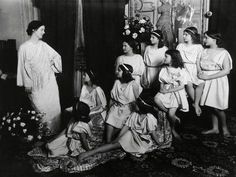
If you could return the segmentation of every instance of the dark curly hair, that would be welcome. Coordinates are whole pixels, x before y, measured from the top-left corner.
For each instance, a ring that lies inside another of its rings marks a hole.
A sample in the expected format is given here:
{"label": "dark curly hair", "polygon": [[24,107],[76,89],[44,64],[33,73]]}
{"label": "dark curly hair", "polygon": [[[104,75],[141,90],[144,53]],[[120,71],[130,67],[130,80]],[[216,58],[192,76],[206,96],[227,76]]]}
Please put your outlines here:
{"label": "dark curly hair", "polygon": [[86,103],[79,101],[79,98],[75,98],[73,108],[73,116],[76,122],[77,121],[81,121],[87,123],[90,121],[90,117],[89,116],[90,112],[90,108],[89,107]]}
{"label": "dark curly hair", "polygon": [[192,40],[192,42],[195,44],[200,44],[200,33],[199,35],[198,31],[196,27],[188,27],[183,31],[187,33],[191,36]]}
{"label": "dark curly hair", "polygon": [[216,43],[218,47],[223,47],[223,41],[221,33],[220,33],[216,31],[207,31],[203,34],[206,35],[213,39],[216,39]]}
{"label": "dark curly hair", "polygon": [[164,53],[170,55],[172,60],[172,62],[171,66],[175,68],[181,67],[179,68],[184,68],[184,65],[183,60],[181,56],[179,51],[174,49],[169,49],[171,50],[168,50]]}
{"label": "dark curly hair", "polygon": [[26,31],[29,36],[31,36],[33,32],[39,28],[40,27],[45,25],[40,21],[36,20],[35,20],[33,21],[32,21],[29,23]]}
{"label": "dark curly hair", "polygon": [[127,83],[135,79],[132,77],[133,69],[134,68],[130,65],[126,64],[120,64],[118,68],[122,70],[123,74],[122,72],[122,81],[125,83]]}
{"label": "dark curly hair", "polygon": [[89,68],[85,70],[85,73],[87,73],[92,83],[93,84],[98,85],[98,81],[94,73],[91,69],[89,69]]}

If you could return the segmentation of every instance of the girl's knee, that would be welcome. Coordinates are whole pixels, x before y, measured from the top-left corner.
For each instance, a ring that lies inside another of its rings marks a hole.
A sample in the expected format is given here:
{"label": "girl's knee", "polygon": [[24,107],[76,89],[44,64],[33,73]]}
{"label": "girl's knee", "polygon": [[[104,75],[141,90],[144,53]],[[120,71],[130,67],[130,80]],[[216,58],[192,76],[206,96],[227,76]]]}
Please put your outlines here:
{"label": "girl's knee", "polygon": [[154,102],[158,105],[162,104],[161,103],[161,101],[159,97],[157,96],[154,97]]}

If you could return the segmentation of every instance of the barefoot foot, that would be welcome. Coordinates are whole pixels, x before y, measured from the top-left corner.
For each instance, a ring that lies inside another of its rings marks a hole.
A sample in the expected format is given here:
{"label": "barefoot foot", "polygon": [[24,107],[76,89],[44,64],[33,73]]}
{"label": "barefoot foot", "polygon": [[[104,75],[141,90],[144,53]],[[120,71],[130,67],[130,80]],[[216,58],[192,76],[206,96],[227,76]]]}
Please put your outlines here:
{"label": "barefoot foot", "polygon": [[172,130],[172,133],[174,137],[177,141],[182,141],[182,139],[180,135],[174,130]]}
{"label": "barefoot foot", "polygon": [[86,152],[85,152],[83,153],[82,153],[77,156],[77,160],[80,162],[81,162],[87,158],[88,156]]}
{"label": "barefoot foot", "polygon": [[226,129],[225,131],[223,128],[223,136],[227,138],[230,137],[231,137],[231,136],[230,132]]}
{"label": "barefoot foot", "polygon": [[201,133],[205,135],[212,134],[219,134],[219,130],[215,129],[211,129],[211,130],[204,131]]}
{"label": "barefoot foot", "polygon": [[196,115],[199,117],[201,115],[202,111],[199,105],[192,104],[195,110]]}

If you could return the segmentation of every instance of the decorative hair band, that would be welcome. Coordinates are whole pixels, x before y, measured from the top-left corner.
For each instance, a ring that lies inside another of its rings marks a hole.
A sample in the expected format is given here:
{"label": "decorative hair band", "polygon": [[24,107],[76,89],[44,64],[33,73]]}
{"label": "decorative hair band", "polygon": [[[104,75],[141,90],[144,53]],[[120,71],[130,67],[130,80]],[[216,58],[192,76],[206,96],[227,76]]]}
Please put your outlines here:
{"label": "decorative hair band", "polygon": [[125,69],[126,70],[130,72],[128,68],[123,64],[122,65]]}
{"label": "decorative hair band", "polygon": [[153,34],[158,37],[161,37],[160,34],[156,33],[158,32],[153,31],[153,32],[150,33]]}
{"label": "decorative hair band", "polygon": [[183,31],[190,32],[195,35],[197,33],[193,31],[192,30],[187,28],[188,29],[186,29]]}

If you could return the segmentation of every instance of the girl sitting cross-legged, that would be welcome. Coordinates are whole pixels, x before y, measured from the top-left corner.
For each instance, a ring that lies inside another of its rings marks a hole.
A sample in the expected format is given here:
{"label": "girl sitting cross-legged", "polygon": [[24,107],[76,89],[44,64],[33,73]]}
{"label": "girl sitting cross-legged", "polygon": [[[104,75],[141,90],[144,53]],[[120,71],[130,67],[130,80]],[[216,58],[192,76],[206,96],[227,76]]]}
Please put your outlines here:
{"label": "girl sitting cross-legged", "polygon": [[159,144],[157,130],[157,121],[155,117],[151,114],[150,115],[149,110],[150,108],[146,106],[143,102],[138,99],[134,105],[133,103],[133,111],[131,115],[129,117],[124,126],[115,140],[107,144],[101,146],[95,149],[82,153],[78,156],[78,161],[81,161],[85,159],[90,156],[94,155],[98,153],[102,153],[117,149],[122,148],[124,151],[136,156],[139,156],[151,150],[152,145],[156,143],[157,144]]}
{"label": "girl sitting cross-legged", "polygon": [[167,65],[161,69],[159,76],[159,80],[161,84],[160,86],[160,90],[156,95],[154,98],[154,101],[158,107],[160,109],[163,111],[168,113],[169,122],[172,130],[172,134],[173,134],[175,138],[180,139],[180,135],[176,132],[175,127],[176,122],[180,122],[180,118],[176,116],[176,112],[178,108],[179,109],[185,112],[189,111],[189,107],[187,99],[185,90],[185,86],[187,83],[185,77],[186,73],[185,73],[183,61],[179,51],[177,50],[167,50],[165,54],[165,58],[164,63]]}
{"label": "girl sitting cross-legged", "polygon": [[131,113],[131,105],[139,96],[139,86],[135,80],[132,76],[133,69],[131,65],[126,64],[122,64],[118,66],[117,79],[115,82],[111,91],[110,109],[109,110],[107,114],[106,123],[106,141],[110,143],[122,128],[127,120]]}

